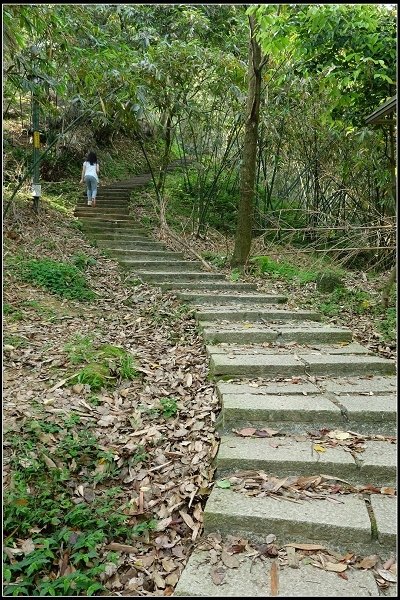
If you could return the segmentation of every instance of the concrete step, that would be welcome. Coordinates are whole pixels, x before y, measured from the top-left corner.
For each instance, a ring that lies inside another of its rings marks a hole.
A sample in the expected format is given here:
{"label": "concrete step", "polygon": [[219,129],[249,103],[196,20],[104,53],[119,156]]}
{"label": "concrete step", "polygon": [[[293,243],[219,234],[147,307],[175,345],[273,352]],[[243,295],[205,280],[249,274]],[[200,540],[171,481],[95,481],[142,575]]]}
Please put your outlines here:
{"label": "concrete step", "polygon": [[373,434],[396,435],[397,403],[397,380],[395,376],[320,378],[313,378],[314,382],[310,381],[308,375],[275,381],[254,381],[250,382],[238,381],[230,383],[221,381],[216,384],[216,391],[221,402],[220,427],[227,432],[233,428],[250,427],[261,428],[267,426],[282,432],[302,434],[306,431],[324,429],[347,429],[364,434]]}
{"label": "concrete step", "polygon": [[274,294],[269,295],[263,294],[247,294],[239,291],[235,293],[229,293],[223,292],[215,293],[183,292],[176,295],[184,301],[200,305],[205,304],[211,305],[222,304],[224,305],[233,304],[237,307],[250,304],[271,304],[284,303],[287,301],[287,297]]}
{"label": "concrete step", "polygon": [[215,486],[210,495],[204,510],[204,530],[206,535],[212,533],[233,534],[260,543],[265,543],[265,537],[272,532],[276,535],[280,543],[290,543],[291,539],[307,540],[308,543],[323,543],[341,552],[346,552],[350,549],[354,552],[364,552],[369,554],[396,551],[396,527],[397,501],[395,497],[375,498],[376,494],[370,494],[378,508],[383,504],[379,501],[385,500],[384,509],[374,512],[376,521],[378,540],[374,540],[374,533],[365,500],[358,494],[332,494],[332,501],[317,499],[296,503],[270,497],[251,497],[241,493]]}
{"label": "concrete step", "polygon": [[283,325],[270,325],[259,323],[235,323],[225,324],[219,323],[199,322],[204,338],[206,342],[212,344],[229,343],[247,345],[265,343],[265,342],[286,343],[295,342],[300,344],[321,343],[338,343],[351,341],[352,337],[352,332],[349,328],[339,327],[317,323],[305,323],[293,321]]}
{"label": "concrete step", "polygon": [[347,376],[395,374],[395,362],[390,360],[368,355],[365,348],[366,355],[354,343],[346,347],[322,346],[318,353],[304,346],[304,350],[298,347],[290,352],[275,348],[270,350],[261,348],[255,350],[248,348],[239,349],[230,345],[207,347],[210,357],[210,372],[214,377],[229,376],[240,378],[247,377],[289,377],[298,375]]}
{"label": "concrete step", "polygon": [[162,272],[140,271],[140,277],[145,281],[156,284],[170,282],[171,280],[179,282],[196,282],[200,281],[207,282],[218,280],[221,276],[219,273],[195,272],[185,272],[181,271],[169,272]]}
{"label": "concrete step", "polygon": [[119,230],[128,230],[125,232],[129,233],[129,229],[135,230],[135,226],[131,219],[126,219],[123,220],[119,219],[92,219],[89,217],[79,217],[79,220],[82,224],[83,228],[85,232],[94,234],[103,232],[107,233]]}
{"label": "concrete step", "polygon": [[236,310],[230,306],[220,306],[216,308],[199,308],[196,317],[199,322],[208,321],[214,321],[241,322],[245,321],[250,322],[268,322],[275,321],[280,322],[296,320],[305,320],[320,321],[321,316],[318,312],[303,310],[284,310],[280,308],[274,308],[252,307],[244,309]]}
{"label": "concrete step", "polygon": [[[128,208],[127,202],[117,202],[105,201],[97,200],[95,209],[104,209],[102,210],[111,209],[115,209],[124,210]],[[93,208],[88,206],[86,202],[82,202],[76,204],[76,210],[87,210],[90,208],[94,210]]]}
{"label": "concrete step", "polygon": [[231,283],[228,281],[224,281],[220,282],[208,283],[198,282],[176,283],[172,282],[160,284],[160,287],[165,290],[185,290],[183,291],[197,290],[201,291],[206,290],[219,290],[224,292],[233,291],[248,291],[256,289],[256,285],[248,283]]}
{"label": "concrete step", "polygon": [[150,270],[148,271],[155,272],[160,271],[165,273],[169,272],[174,273],[178,271],[184,272],[188,270],[192,272],[198,270],[201,275],[201,270],[202,264],[200,261],[174,260],[146,260],[124,259],[120,259],[119,262],[124,268],[128,268],[137,271]]}
{"label": "concrete step", "polygon": [[132,241],[138,240],[147,241],[150,243],[161,243],[149,237],[148,233],[144,230],[139,228],[124,226],[119,226],[115,227],[111,226],[101,227],[87,227],[84,224],[85,232],[93,238],[106,239],[108,238],[113,239],[116,235],[121,241],[125,240],[129,242],[132,238]]}
{"label": "concrete step", "polygon": [[143,250],[123,248],[112,248],[108,247],[109,252],[119,258],[118,260],[132,259],[136,259],[144,261],[154,261],[158,259],[163,260],[171,259],[172,260],[176,258],[178,259],[182,256],[177,253],[173,252],[169,252],[165,250]]}
{"label": "concrete step", "polygon": [[89,219],[94,222],[105,221],[129,221],[132,223],[131,217],[129,215],[128,211],[122,211],[115,212],[111,211],[107,212],[98,211],[88,206],[87,209],[77,210],[74,211],[74,216],[80,218],[84,217]]}
{"label": "concrete step", "polygon": [[88,204],[83,204],[75,209],[75,215],[85,213],[85,215],[97,217],[107,215],[121,215],[125,216],[130,214],[129,213],[127,206],[114,206],[110,204],[107,206],[103,206],[99,203],[96,202],[96,207],[86,205]]}
{"label": "concrete step", "polygon": [[293,436],[267,438],[247,437],[228,435],[222,437],[216,461],[217,477],[221,478],[229,475],[238,470],[261,470],[279,477],[287,476],[325,474],[342,478],[354,484],[364,485],[371,484],[378,486],[396,486],[396,474],[397,452],[396,445],[386,441],[365,441],[365,450],[354,456],[347,450],[347,446],[327,447],[325,452],[317,452],[313,450],[315,442],[311,438],[305,441],[299,441]]}
{"label": "concrete step", "polygon": [[133,238],[131,239],[127,236],[120,237],[116,234],[108,237],[101,237],[89,236],[96,243],[98,247],[107,248],[111,250],[115,248],[123,248],[141,251],[163,251],[167,249],[159,242],[148,241],[141,238],[137,239]]}
{"label": "concrete step", "polygon": [[[345,598],[350,596],[360,598],[378,597],[380,593],[378,586],[371,570],[362,570],[349,567],[346,571],[346,579],[341,578],[336,573],[317,568],[300,560],[298,568],[293,568],[287,564],[279,563],[277,591],[272,589],[271,579],[272,565],[277,561],[270,558],[254,559],[257,557],[244,553],[235,555],[239,562],[238,568],[226,569],[220,561],[216,564],[211,561],[209,551],[196,548],[192,553],[174,590],[173,596],[200,597],[210,598],[215,597],[227,598],[234,597],[294,597],[305,598],[314,597],[321,598],[328,597]],[[223,576],[222,585],[214,581],[213,577],[218,567]],[[223,539],[221,545],[231,547],[231,542]],[[291,542],[299,543],[299,538],[291,537]],[[297,557],[302,552],[296,551]]]}
{"label": "concrete step", "polygon": [[121,230],[121,232],[127,235],[132,234],[148,237],[145,231],[138,227],[131,221],[125,220],[108,221],[97,219],[99,220],[91,220],[89,217],[84,219],[80,219],[85,230],[89,234],[93,235],[105,233],[106,234]]}

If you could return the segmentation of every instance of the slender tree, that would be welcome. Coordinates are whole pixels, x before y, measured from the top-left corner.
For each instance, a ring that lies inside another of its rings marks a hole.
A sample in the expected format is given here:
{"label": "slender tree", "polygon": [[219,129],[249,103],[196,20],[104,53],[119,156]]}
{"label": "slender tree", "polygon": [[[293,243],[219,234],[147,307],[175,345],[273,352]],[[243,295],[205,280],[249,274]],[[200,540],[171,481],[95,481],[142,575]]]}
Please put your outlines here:
{"label": "slender tree", "polygon": [[249,43],[248,88],[244,142],[241,170],[240,187],[240,196],[235,237],[235,245],[233,255],[231,259],[231,267],[244,267],[250,252],[252,235],[254,194],[256,171],[259,115],[260,111],[261,83],[261,75],[264,62],[260,46],[255,34],[256,21],[253,15],[249,15],[250,38]]}

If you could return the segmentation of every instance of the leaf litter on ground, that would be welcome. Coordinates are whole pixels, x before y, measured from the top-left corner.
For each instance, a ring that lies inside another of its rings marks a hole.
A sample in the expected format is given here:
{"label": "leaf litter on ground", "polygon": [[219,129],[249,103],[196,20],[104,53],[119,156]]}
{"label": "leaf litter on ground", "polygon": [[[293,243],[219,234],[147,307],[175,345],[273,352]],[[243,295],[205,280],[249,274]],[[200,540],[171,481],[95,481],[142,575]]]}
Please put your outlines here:
{"label": "leaf litter on ground", "polygon": [[[60,224],[62,217],[48,218],[51,209],[44,208],[40,217],[32,217],[27,207],[21,209],[24,216],[24,227],[18,240],[6,239],[9,253],[16,253],[21,244],[27,254],[36,258],[46,256],[58,261],[82,251],[97,259],[85,272],[89,283],[98,296],[92,305],[70,300],[60,301],[44,291],[19,282],[8,272],[5,278],[5,301],[14,307],[24,307],[23,318],[16,322],[6,318],[5,334],[24,340],[23,344],[8,344],[13,347],[5,356],[4,400],[5,448],[5,488],[6,494],[13,475],[10,465],[14,451],[7,435],[19,434],[23,439],[33,420],[55,429],[51,433],[41,432],[42,457],[49,470],[68,469],[71,479],[68,483],[74,498],[86,504],[105,494],[108,488],[117,485],[121,488],[118,500],[132,527],[154,518],[157,527],[131,540],[108,537],[99,550],[105,557],[110,550],[118,553],[117,570],[108,567],[101,577],[106,589],[112,594],[171,595],[194,542],[201,535],[204,503],[211,489],[214,470],[212,463],[218,448],[218,438],[214,429],[218,408],[218,399],[207,377],[206,354],[191,311],[183,311],[180,302],[172,295],[143,284],[133,287],[126,283],[116,262],[103,257],[78,231]],[[81,365],[72,364],[63,347],[66,342],[75,340],[77,335],[92,339],[93,348],[103,344],[122,348],[133,356],[140,375],[132,380],[118,379],[94,394],[89,385],[68,383]],[[58,465],[54,453],[67,430],[77,437],[82,428],[92,432],[98,448],[109,457],[98,461],[93,472],[77,470],[75,460],[66,455]],[[34,245],[33,240],[52,236],[57,239],[57,251]],[[54,306],[54,317],[51,322],[39,316],[32,299],[43,307]],[[26,540],[8,550],[11,557],[14,550],[28,551],[32,542]],[[162,399],[169,402],[170,413],[163,413]]]}

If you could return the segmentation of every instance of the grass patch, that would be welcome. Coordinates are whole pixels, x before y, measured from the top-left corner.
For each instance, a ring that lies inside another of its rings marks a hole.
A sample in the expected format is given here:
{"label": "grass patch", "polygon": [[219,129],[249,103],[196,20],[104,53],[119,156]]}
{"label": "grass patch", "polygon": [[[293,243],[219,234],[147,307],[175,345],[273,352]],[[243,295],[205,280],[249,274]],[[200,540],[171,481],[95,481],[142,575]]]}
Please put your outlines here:
{"label": "grass patch", "polygon": [[166,418],[175,417],[178,411],[177,402],[176,398],[170,397],[166,397],[168,398],[161,399],[160,402],[162,409],[162,415]]}
{"label": "grass patch", "polygon": [[23,315],[22,311],[18,308],[8,303],[4,303],[3,308],[3,315],[7,316],[8,317],[10,321],[19,321],[23,319]]}
{"label": "grass patch", "polygon": [[70,299],[85,301],[91,300],[95,298],[94,292],[89,288],[85,279],[81,272],[76,266],[48,259],[26,259],[16,258],[10,265],[16,276],[23,281],[35,284],[60,297]]}
{"label": "grass patch", "polygon": [[133,356],[120,347],[109,344],[103,344],[98,347],[94,346],[94,340],[92,336],[84,336],[78,335],[64,346],[64,350],[67,354],[72,364],[78,364],[87,363],[69,382],[70,385],[81,384],[90,386],[92,392],[97,391],[114,383],[118,378],[131,380],[138,377],[139,373],[136,369]]}

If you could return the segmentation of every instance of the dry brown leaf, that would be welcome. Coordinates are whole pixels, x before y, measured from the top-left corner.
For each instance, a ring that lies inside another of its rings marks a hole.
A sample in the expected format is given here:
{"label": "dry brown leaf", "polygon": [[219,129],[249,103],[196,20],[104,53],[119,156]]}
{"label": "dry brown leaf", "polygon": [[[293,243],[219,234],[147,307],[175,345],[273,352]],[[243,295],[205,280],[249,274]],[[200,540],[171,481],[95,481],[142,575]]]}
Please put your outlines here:
{"label": "dry brown leaf", "polygon": [[181,510],[179,513],[183,519],[190,529],[194,530],[196,527],[196,526],[193,520],[185,511]]}
{"label": "dry brown leaf", "polygon": [[371,555],[362,559],[361,562],[356,565],[360,568],[367,569],[369,569],[375,566],[378,561],[378,556],[376,555]]}
{"label": "dry brown leaf", "polygon": [[342,563],[336,563],[326,562],[324,565],[324,570],[338,573],[342,572],[346,570],[348,566],[346,564]]}
{"label": "dry brown leaf", "polygon": [[386,495],[395,495],[396,493],[396,492],[395,488],[389,487],[383,487],[380,489],[380,493]]}
{"label": "dry brown leaf", "polygon": [[279,582],[278,563],[275,561],[273,561],[270,571],[270,586],[271,596],[275,596],[274,597],[278,595],[279,587]]}
{"label": "dry brown leaf", "polygon": [[393,583],[397,583],[397,576],[392,573],[391,571],[383,569],[377,569],[378,574],[386,581]]}
{"label": "dry brown leaf", "polygon": [[166,583],[164,579],[157,570],[152,573],[152,575],[155,585],[159,588],[163,589],[166,587]]}
{"label": "dry brown leaf", "polygon": [[35,550],[35,546],[32,539],[30,538],[28,539],[23,541],[21,545],[21,549],[26,556]]}
{"label": "dry brown leaf", "polygon": [[234,431],[236,434],[241,436],[244,437],[249,437],[253,435],[256,431],[256,429],[254,428],[242,428],[244,429]]}
{"label": "dry brown leaf", "polygon": [[231,569],[233,568],[237,568],[241,565],[240,564],[237,558],[233,555],[230,555],[224,548],[221,555],[221,559],[225,566]]}
{"label": "dry brown leaf", "polygon": [[57,468],[57,466],[54,461],[51,458],[47,457],[43,452],[42,457],[43,455],[43,459],[46,465],[51,469]]}
{"label": "dry brown leaf", "polygon": [[137,554],[139,550],[135,547],[130,545],[117,543],[111,543],[105,546],[107,550],[125,553],[132,554]]}
{"label": "dry brown leaf", "polygon": [[222,584],[226,574],[226,570],[222,567],[217,567],[219,568],[215,568],[211,569],[211,576],[212,580],[215,585],[220,585]]}
{"label": "dry brown leaf", "polygon": [[285,544],[285,547],[292,547],[301,550],[309,550],[313,551],[320,550],[325,550],[325,547],[321,545],[317,544],[311,544],[303,543],[305,544],[299,543],[300,544],[294,543],[288,543],[290,544]]}

